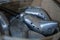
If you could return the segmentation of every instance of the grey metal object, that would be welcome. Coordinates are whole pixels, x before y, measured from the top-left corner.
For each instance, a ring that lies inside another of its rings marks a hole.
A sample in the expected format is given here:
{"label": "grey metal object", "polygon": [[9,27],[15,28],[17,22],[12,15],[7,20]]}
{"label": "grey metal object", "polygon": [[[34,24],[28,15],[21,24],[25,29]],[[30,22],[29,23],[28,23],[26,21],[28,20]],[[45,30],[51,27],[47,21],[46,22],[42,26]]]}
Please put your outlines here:
{"label": "grey metal object", "polygon": [[28,7],[25,11],[26,14],[29,14],[34,15],[43,19],[44,20],[50,20],[48,15],[47,15],[46,11],[39,7]]}
{"label": "grey metal object", "polygon": [[1,12],[0,13],[0,23],[4,31],[5,30],[7,29],[9,24],[7,18],[6,20],[6,16]]}
{"label": "grey metal object", "polygon": [[[44,21],[34,22],[36,23],[32,22],[33,21],[29,19],[31,18],[26,18],[29,16],[25,17],[24,16],[24,21],[26,25],[27,25],[30,30],[40,33],[44,35],[49,35],[53,34],[56,29],[57,29],[58,25],[58,23],[53,21]],[[34,20],[35,20],[35,19],[34,18]]]}
{"label": "grey metal object", "polygon": [[[58,29],[58,23],[54,21],[51,21],[49,17],[46,13],[47,12],[43,12],[45,11],[38,7],[30,7],[26,9],[25,12],[20,15],[20,17],[24,23],[28,26],[29,29],[38,33],[40,33],[44,35],[52,35],[55,31],[56,29],[58,31],[57,27]],[[35,19],[36,17],[40,19]],[[35,17],[35,18],[34,19],[34,17]],[[44,20],[41,20],[42,19]],[[34,21],[35,20],[37,21]]]}

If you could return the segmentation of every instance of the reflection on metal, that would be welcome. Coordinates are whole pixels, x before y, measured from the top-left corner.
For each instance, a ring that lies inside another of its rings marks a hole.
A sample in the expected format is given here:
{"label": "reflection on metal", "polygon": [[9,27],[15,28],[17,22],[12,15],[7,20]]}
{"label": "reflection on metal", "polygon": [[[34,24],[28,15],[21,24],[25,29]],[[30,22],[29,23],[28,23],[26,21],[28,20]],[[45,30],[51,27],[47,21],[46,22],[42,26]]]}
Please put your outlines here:
{"label": "reflection on metal", "polygon": [[[40,33],[44,35],[49,35],[53,34],[57,27],[58,27],[58,23],[53,21],[41,21],[36,24],[33,22],[31,22],[33,21],[25,17],[24,20],[25,24],[29,27],[28,28],[36,32]],[[35,20],[35,19],[34,18],[34,20]]]}
{"label": "reflection on metal", "polygon": [[44,20],[50,20],[48,15],[47,15],[46,11],[39,7],[28,7],[25,11],[26,14],[29,14],[34,15],[43,19]]}
{"label": "reflection on metal", "polygon": [[[56,29],[58,31],[57,27],[58,28],[58,23],[54,21],[50,21],[49,17],[48,17],[48,15],[46,14],[46,12],[43,11],[41,8],[38,7],[37,9],[36,7],[30,7],[26,9],[25,13],[23,13],[20,15],[20,17],[23,21],[28,27],[30,30],[37,32],[37,33],[40,33],[44,35],[47,35],[48,36],[48,35],[51,35],[54,34],[55,31]],[[38,19],[37,20],[33,17],[35,16],[40,19]],[[40,20],[41,18],[43,19],[42,21]],[[36,20],[35,22],[34,20]],[[31,18],[33,18],[31,19]],[[31,16],[31,17],[30,17]],[[39,20],[39,21],[38,20]],[[38,22],[37,21],[38,21]]]}
{"label": "reflection on metal", "polygon": [[3,29],[3,30],[7,29],[9,24],[5,16],[1,11],[0,13],[0,23]]}

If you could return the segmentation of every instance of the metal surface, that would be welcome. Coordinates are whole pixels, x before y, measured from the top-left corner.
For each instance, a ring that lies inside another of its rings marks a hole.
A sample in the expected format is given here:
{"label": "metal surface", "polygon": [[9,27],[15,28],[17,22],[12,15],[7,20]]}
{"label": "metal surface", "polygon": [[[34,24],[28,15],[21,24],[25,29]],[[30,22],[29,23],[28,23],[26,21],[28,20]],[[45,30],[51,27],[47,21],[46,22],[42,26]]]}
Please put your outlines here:
{"label": "metal surface", "polygon": [[[56,30],[58,31],[57,27],[58,29],[58,23],[54,21],[51,21],[49,17],[46,13],[47,12],[44,12],[41,8],[37,7],[30,7],[26,9],[24,14],[23,12],[20,16],[20,17],[24,23],[28,26],[29,29],[38,33],[40,33],[47,36],[49,35],[53,35]],[[43,19],[43,20],[42,21],[42,19]]]}
{"label": "metal surface", "polygon": [[[24,21],[26,25],[27,25],[30,30],[40,33],[44,35],[49,35],[53,34],[56,29],[57,31],[58,23],[57,22],[51,21],[42,21],[36,22],[35,20],[35,23],[32,19],[31,21],[29,17],[28,19],[28,15],[27,18],[25,15],[24,17]],[[33,18],[34,20],[36,19],[34,18]]]}
{"label": "metal surface", "polygon": [[6,20],[6,16],[1,12],[0,13],[0,23],[4,31],[5,30],[7,29],[9,24],[7,18]]}
{"label": "metal surface", "polygon": [[48,15],[46,11],[39,7],[28,7],[25,11],[26,14],[29,14],[34,15],[43,19],[44,20],[50,20]]}

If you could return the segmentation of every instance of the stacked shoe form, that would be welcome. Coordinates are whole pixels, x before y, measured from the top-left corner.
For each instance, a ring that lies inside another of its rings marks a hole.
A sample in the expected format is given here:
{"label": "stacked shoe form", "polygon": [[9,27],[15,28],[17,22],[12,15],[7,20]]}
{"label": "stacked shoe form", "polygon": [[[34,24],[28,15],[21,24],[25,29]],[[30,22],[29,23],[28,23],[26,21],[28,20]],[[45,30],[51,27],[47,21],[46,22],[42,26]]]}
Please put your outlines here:
{"label": "stacked shoe form", "polygon": [[[52,21],[45,10],[39,7],[28,7],[25,11],[25,12],[20,14],[20,17],[21,21],[22,21],[26,24],[29,29],[38,33],[42,34],[46,36],[49,36],[55,34],[57,31],[58,33],[59,28],[58,30],[58,22],[54,21]],[[35,21],[34,22],[34,20],[35,20]]]}

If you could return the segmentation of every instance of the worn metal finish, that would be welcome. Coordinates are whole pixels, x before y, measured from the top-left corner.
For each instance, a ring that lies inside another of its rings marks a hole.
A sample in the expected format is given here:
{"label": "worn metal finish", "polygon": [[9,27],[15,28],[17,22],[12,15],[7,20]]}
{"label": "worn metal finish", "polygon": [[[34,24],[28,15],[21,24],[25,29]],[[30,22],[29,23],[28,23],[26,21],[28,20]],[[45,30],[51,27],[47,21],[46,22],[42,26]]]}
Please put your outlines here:
{"label": "worn metal finish", "polygon": [[[31,20],[29,19],[31,18],[26,18],[29,16],[26,17],[25,15],[24,20],[25,24],[27,25],[30,30],[40,33],[44,35],[49,35],[53,34],[56,29],[57,29],[58,25],[58,23],[53,21],[44,21],[34,22]],[[35,20],[35,19],[34,18],[34,20]]]}
{"label": "worn metal finish", "polygon": [[41,18],[41,19],[46,20],[50,20],[49,16],[48,16],[46,11],[43,9],[39,7],[28,7],[25,11],[26,14],[29,14],[34,15]]}
{"label": "worn metal finish", "polygon": [[[49,17],[46,13],[47,12],[44,12],[41,8],[37,7],[30,7],[26,9],[24,14],[23,12],[20,16],[20,17],[25,24],[27,25],[30,30],[40,33],[44,35],[50,35],[54,34],[55,30],[59,30],[57,29],[58,27],[58,23],[54,21],[51,21]],[[38,18],[40,19],[35,19]],[[35,18],[34,19],[34,17],[35,17]],[[42,21],[42,19],[43,19],[43,20]],[[34,20],[35,20],[35,21],[34,22]]]}

